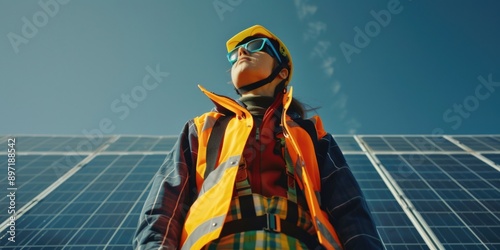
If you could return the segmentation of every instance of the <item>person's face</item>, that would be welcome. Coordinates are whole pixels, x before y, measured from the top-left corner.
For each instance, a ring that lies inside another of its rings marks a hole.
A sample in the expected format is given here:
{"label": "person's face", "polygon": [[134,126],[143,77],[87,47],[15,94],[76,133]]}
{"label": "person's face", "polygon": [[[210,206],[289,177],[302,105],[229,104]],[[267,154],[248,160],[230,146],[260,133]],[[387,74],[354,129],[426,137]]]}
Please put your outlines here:
{"label": "person's face", "polygon": [[275,61],[273,57],[267,53],[263,51],[259,51],[250,53],[245,48],[241,47],[238,50],[238,60],[232,65],[231,72],[231,76],[233,84],[236,88],[240,88],[254,82],[264,79],[270,75],[272,71]]}

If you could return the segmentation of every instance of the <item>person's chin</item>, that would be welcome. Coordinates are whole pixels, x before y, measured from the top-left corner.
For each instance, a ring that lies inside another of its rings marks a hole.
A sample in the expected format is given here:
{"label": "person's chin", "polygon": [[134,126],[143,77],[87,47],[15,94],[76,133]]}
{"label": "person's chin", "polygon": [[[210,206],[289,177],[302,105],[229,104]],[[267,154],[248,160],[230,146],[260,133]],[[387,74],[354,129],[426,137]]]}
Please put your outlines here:
{"label": "person's chin", "polygon": [[245,67],[245,65],[237,65],[239,66],[243,66],[236,69],[235,69],[237,73],[237,77],[238,87],[242,87],[250,84],[265,78],[267,76],[265,76],[260,72],[255,70],[251,67]]}

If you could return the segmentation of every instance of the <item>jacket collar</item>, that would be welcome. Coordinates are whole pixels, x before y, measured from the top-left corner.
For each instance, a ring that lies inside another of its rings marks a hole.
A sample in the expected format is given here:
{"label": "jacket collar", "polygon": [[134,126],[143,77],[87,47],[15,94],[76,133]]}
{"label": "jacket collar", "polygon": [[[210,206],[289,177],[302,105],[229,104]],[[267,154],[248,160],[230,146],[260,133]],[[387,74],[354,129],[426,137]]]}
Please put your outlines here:
{"label": "jacket collar", "polygon": [[[215,105],[215,111],[224,114],[234,113],[235,115],[240,116],[251,115],[245,107],[243,103],[240,102],[226,96],[216,94],[207,90],[202,86],[198,85],[201,91],[210,98]],[[283,100],[283,106],[286,111],[289,108],[292,98],[293,87],[290,87],[290,90],[284,93]]]}

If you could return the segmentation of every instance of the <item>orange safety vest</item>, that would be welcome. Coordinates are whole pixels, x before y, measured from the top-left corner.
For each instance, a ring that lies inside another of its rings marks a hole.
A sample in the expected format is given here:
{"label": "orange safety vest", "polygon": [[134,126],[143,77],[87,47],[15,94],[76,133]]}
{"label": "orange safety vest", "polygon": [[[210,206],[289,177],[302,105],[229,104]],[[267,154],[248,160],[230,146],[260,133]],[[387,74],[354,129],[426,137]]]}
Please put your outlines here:
{"label": "orange safety vest", "polygon": [[[208,140],[215,120],[224,114],[216,112],[209,112],[193,119],[198,133],[198,152],[196,170],[196,181],[199,195],[190,208],[186,216],[181,241],[181,249],[200,249],[210,242],[218,238],[223,226],[231,202],[235,178],[245,145],[253,126],[253,117],[247,110],[230,98],[214,94],[199,86],[202,91],[212,100],[235,114],[228,122],[225,132],[219,158],[215,169],[205,179],[206,156]],[[304,193],[314,226],[318,237],[319,243],[328,249],[341,249],[341,245],[336,233],[325,212],[321,210],[319,202],[320,198],[321,181],[313,143],[311,138],[307,131],[294,122],[286,113],[292,99],[292,88],[283,96],[283,111],[281,120],[286,145],[295,169],[296,179]],[[326,135],[319,117],[315,115],[312,120],[315,124],[319,139]]]}

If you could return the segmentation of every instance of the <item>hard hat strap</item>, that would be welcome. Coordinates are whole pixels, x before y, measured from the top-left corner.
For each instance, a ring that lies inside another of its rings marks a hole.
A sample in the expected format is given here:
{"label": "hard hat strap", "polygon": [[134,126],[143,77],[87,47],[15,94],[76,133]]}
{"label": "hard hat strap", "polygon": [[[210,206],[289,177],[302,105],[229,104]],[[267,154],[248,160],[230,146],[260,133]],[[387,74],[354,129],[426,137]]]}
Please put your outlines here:
{"label": "hard hat strap", "polygon": [[[263,79],[247,85],[240,88],[235,88],[237,94],[241,96],[241,94],[246,93],[252,90],[256,89],[269,83],[275,79],[276,77],[284,67],[283,64],[279,64],[271,73],[267,78]],[[277,87],[277,88],[283,85],[281,88],[285,87],[284,86],[284,82],[288,79],[284,79]],[[276,90],[275,93],[276,95]]]}

